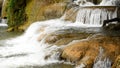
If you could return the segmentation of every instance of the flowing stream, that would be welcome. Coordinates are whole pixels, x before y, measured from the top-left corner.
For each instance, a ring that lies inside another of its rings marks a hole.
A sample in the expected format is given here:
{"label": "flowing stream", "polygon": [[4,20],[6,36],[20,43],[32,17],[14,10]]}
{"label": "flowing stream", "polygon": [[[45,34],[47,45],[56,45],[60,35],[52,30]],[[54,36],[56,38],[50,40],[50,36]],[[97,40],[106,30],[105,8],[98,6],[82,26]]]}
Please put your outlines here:
{"label": "flowing stream", "polygon": [[[0,46],[1,44],[0,49],[0,67],[5,68],[20,68],[18,67],[27,68],[39,68],[37,67],[42,68],[73,68],[73,66],[69,64],[63,64],[63,61],[59,61],[59,55],[60,55],[58,51],[56,51],[60,48],[54,45],[52,46],[48,45],[50,44],[45,44],[44,39],[47,37],[44,37],[41,41],[37,41],[39,40],[37,39],[40,35],[44,33],[44,34],[48,34],[55,31],[60,29],[63,25],[62,26],[60,22],[61,22],[63,21],[56,20],[51,20],[49,21],[37,22],[33,24],[27,29],[25,33],[18,37],[14,38],[12,38],[16,36],[14,35],[21,35],[18,33],[10,33],[7,35],[3,35],[2,33],[6,34],[8,33],[4,31],[7,27],[5,26],[1,26],[0,29],[1,27],[1,34],[0,38],[1,36]],[[41,32],[43,31],[39,30],[43,28],[45,28],[45,31]],[[47,59],[44,58],[47,56],[49,56],[49,58]],[[56,27],[57,25],[61,25],[60,27]],[[54,22],[58,21],[58,23],[55,24],[56,23]],[[54,26],[52,26],[53,23],[54,24],[56,25]],[[64,30],[64,27],[63,28]],[[11,36],[12,35],[14,36]]]}
{"label": "flowing stream", "polygon": [[[80,9],[77,16],[76,21],[75,23],[71,23],[70,21],[65,21],[61,19],[54,19],[45,21],[35,22],[32,24],[30,26],[23,34],[21,33],[16,32],[10,33],[5,31],[5,30],[7,27],[7,26],[3,21],[0,25],[0,68],[73,68],[75,67],[71,64],[73,63],[65,62],[62,60],[60,60],[59,61],[61,52],[58,50],[64,46],[59,46],[59,47],[56,45],[49,44],[45,42],[47,37],[51,34],[55,32],[60,33],[62,33],[58,31],[68,29],[72,29],[89,33],[104,33],[102,29],[100,27],[102,23],[101,21],[103,21],[103,16],[101,19],[100,17],[105,14],[109,17],[105,17],[105,18],[112,17],[110,18],[116,17],[116,10],[113,12],[107,12],[107,10],[103,9],[99,10],[99,9],[94,10],[88,9]],[[82,67],[77,67],[80,68],[84,68],[84,65],[80,66]],[[75,31],[71,31],[72,34]],[[96,65],[94,65],[94,68],[96,68]],[[99,12],[98,13],[94,14],[95,12]],[[97,60],[96,63],[94,64],[97,64]],[[109,62],[108,60],[107,62]]]}

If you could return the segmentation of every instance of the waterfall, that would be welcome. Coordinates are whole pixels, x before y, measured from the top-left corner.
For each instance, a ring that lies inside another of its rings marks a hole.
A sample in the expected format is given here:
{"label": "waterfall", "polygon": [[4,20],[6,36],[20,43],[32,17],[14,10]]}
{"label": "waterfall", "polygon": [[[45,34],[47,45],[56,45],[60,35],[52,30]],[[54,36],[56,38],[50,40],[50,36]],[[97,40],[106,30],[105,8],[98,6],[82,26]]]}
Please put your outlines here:
{"label": "waterfall", "polygon": [[[31,65],[32,66],[36,65],[41,66],[48,64],[55,63],[60,63],[63,61],[59,61],[60,52],[58,51],[60,47],[59,45],[59,47],[55,45],[52,45],[45,43],[46,37],[50,34],[57,31],[61,29],[64,29],[71,28],[69,24],[71,23],[69,21],[68,23],[62,20],[58,19],[54,19],[52,20],[37,22],[36,22],[32,24],[31,25],[25,32],[24,34],[16,38],[9,39],[7,40],[3,40],[2,43],[3,44],[5,45],[0,46],[0,67],[5,68],[14,68],[23,66],[27,66]],[[39,37],[42,37],[41,41],[40,39],[39,41]]]}
{"label": "waterfall", "polygon": [[97,59],[96,59],[94,64],[93,67],[94,68],[111,68],[111,61],[107,58],[103,59],[103,54],[104,50],[100,47],[99,55],[98,55]]}
{"label": "waterfall", "polygon": [[118,0],[102,0],[102,2],[98,5],[105,6],[112,6],[110,5],[115,6],[120,6],[120,1]]}
{"label": "waterfall", "polygon": [[[0,18],[0,26],[8,26],[7,23],[7,19]],[[2,0],[2,8],[4,6],[5,2],[5,0]],[[1,9],[1,11],[2,11],[2,10]]]}
{"label": "waterfall", "polygon": [[[104,51],[102,47],[100,47],[99,52],[99,54],[96,59],[94,63],[93,68],[111,68],[111,60],[110,62],[109,58],[102,59],[105,57],[103,57]],[[76,66],[76,68],[85,68],[87,66],[85,64],[81,63],[80,65]]]}
{"label": "waterfall", "polygon": [[108,10],[104,8],[100,9],[98,8],[94,9],[94,6],[92,10],[92,8],[81,8],[78,12],[76,19],[76,22],[80,22],[81,24],[94,25],[98,25],[98,26],[103,24],[103,21],[109,19],[116,18],[117,16],[117,7],[115,11],[108,11]]}
{"label": "waterfall", "polygon": [[[95,5],[95,9],[93,8],[88,8],[86,7],[91,7],[87,5],[89,4],[88,3],[84,4],[85,5],[80,7],[76,18],[76,22],[74,23],[68,22],[70,21],[65,21],[62,19],[54,19],[45,21],[35,22],[32,24],[30,26],[25,32],[24,34],[16,38],[9,39],[7,40],[2,40],[3,44],[4,45],[0,46],[0,67],[3,68],[14,68],[23,66],[27,66],[32,65],[32,66],[36,65],[40,65],[40,66],[52,63],[58,63],[63,62],[59,60],[60,52],[58,50],[62,47],[60,46],[53,45],[46,43],[45,44],[46,39],[50,34],[59,30],[66,29],[68,29],[76,27],[83,27],[87,26],[90,27],[91,25],[96,26],[101,26],[103,24],[103,20],[110,19],[116,17],[117,17],[117,9],[113,11],[108,11],[107,9],[103,8],[97,8],[97,10]],[[102,48],[100,48],[100,55],[99,55],[97,60],[95,61],[94,68],[100,68],[99,65],[103,68],[110,68],[111,63],[109,59],[107,59],[107,58],[103,60],[101,59],[103,52]],[[0,24],[0,25],[4,24],[3,26],[8,26],[5,23],[6,21],[4,18]],[[86,65],[82,64],[77,68],[84,68],[85,66]],[[79,31],[79,28],[75,28],[78,29]],[[90,6],[91,4],[89,2]],[[93,5],[92,7],[94,7]],[[98,5],[97,7],[99,7]],[[75,11],[76,13],[76,10]]]}
{"label": "waterfall", "polygon": [[7,19],[1,19],[0,24],[0,26],[8,26],[7,23]]}
{"label": "waterfall", "polygon": [[84,2],[86,4],[79,5],[79,10],[77,14],[76,21],[75,23],[78,23],[82,25],[90,25],[88,26],[92,25],[97,26],[101,26],[102,25],[104,20],[115,18],[117,17],[117,15],[118,7],[116,6],[120,6],[120,1],[118,0],[102,0],[102,2],[98,5],[94,5],[88,4],[86,0],[78,0],[74,2],[76,3],[76,4]]}
{"label": "waterfall", "polygon": [[[29,26],[29,27],[25,32],[24,34],[18,37],[5,40],[0,41],[0,45],[2,44],[2,46],[0,46],[0,66],[2,68],[17,68],[27,66],[41,66],[50,64],[55,63],[63,63],[63,61],[59,61],[61,52],[58,50],[64,46],[59,46],[59,47],[55,45],[51,44],[49,44],[45,42],[47,37],[52,33],[56,32],[60,33],[59,30],[68,29],[74,29],[79,30],[78,26],[79,28],[80,26],[75,23],[72,23],[68,21],[66,21],[59,19],[53,19],[51,20],[36,22],[35,22]],[[73,28],[76,27],[78,28]],[[72,34],[72,31],[71,32]]]}
{"label": "waterfall", "polygon": [[[60,58],[60,53],[62,53],[58,50],[64,46],[61,46],[57,47],[59,46],[49,44],[45,42],[47,37],[52,33],[57,32],[59,33],[59,30],[68,29],[74,29],[79,30],[78,26],[79,28],[80,26],[75,23],[72,23],[68,21],[66,21],[59,19],[55,19],[51,20],[43,21],[39,22],[35,22],[29,26],[29,27],[25,32],[24,34],[16,38],[13,38],[5,40],[0,41],[0,45],[2,44],[2,46],[0,46],[0,66],[2,68],[14,68],[26,66],[41,66],[50,64],[55,63],[62,63],[64,62],[59,60]],[[78,28],[73,28],[76,27]],[[72,34],[72,31],[71,32]]]}

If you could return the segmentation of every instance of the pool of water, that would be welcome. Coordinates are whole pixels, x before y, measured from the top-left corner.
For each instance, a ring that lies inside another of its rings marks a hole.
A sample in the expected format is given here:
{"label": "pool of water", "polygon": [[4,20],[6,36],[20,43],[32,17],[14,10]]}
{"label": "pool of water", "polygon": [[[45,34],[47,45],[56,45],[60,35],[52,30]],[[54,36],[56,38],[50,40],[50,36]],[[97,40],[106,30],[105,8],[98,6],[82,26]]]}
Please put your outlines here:
{"label": "pool of water", "polygon": [[24,32],[7,32],[6,29],[7,31],[7,26],[0,26],[0,40],[5,40],[6,39],[13,38],[22,34]]}

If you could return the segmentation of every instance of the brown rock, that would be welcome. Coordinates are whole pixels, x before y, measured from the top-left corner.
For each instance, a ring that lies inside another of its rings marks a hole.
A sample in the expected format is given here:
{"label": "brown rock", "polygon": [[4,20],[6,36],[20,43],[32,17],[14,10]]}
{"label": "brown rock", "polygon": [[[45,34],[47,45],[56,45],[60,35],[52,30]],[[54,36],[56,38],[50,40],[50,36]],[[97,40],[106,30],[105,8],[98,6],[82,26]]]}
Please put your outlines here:
{"label": "brown rock", "polygon": [[78,13],[78,8],[76,7],[74,7],[72,8],[67,11],[66,12],[63,18],[64,18],[64,20],[75,22],[76,21],[77,11]]}
{"label": "brown rock", "polygon": [[101,58],[105,59],[103,58],[108,58],[113,62],[114,62],[116,57],[120,54],[120,45],[119,47],[120,42],[118,41],[120,41],[120,37],[114,37],[99,35],[95,35],[97,36],[93,36],[88,39],[81,41],[81,40],[76,42],[72,42],[72,43],[67,45],[63,50],[63,52],[61,56],[63,59],[70,60],[72,62],[76,62],[78,64],[84,63],[86,66],[86,68],[92,68],[92,64],[93,65],[95,60],[99,53],[99,49],[101,46],[104,50],[103,57]]}
{"label": "brown rock", "polygon": [[2,18],[7,17],[7,8],[9,1],[10,0],[5,0],[3,5],[2,8],[2,15],[1,13],[2,17],[1,15]]}
{"label": "brown rock", "polygon": [[26,20],[25,24],[24,24],[19,27],[25,27],[20,29],[22,29],[25,30],[26,28],[27,27],[32,23],[36,21],[39,21],[51,19],[59,18],[64,14],[65,8],[67,5],[67,4],[63,2],[67,0],[61,1],[63,0],[59,0],[56,2],[52,0],[49,0],[49,2],[45,0],[44,1],[38,0],[32,0],[28,3],[27,3],[25,11],[27,15],[27,22]]}
{"label": "brown rock", "polygon": [[[53,33],[47,36],[46,41],[45,39],[46,43],[58,45],[65,45],[73,41],[74,40],[83,39],[87,38],[90,34],[86,33],[78,33],[80,32],[76,33],[78,32],[70,33],[71,32],[67,33],[55,34],[58,32],[54,32],[56,33]],[[83,36],[83,34],[84,34],[84,35]]]}
{"label": "brown rock", "polygon": [[120,68],[120,54],[116,59],[114,64],[113,64],[112,68]]}

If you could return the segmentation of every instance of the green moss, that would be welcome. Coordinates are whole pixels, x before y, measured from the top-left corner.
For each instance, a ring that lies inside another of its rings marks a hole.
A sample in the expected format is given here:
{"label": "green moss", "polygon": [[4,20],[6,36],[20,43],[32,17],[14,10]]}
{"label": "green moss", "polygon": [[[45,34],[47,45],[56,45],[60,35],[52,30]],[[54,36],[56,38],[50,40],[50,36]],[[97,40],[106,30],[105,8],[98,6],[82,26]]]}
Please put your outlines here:
{"label": "green moss", "polygon": [[26,18],[25,8],[26,4],[26,0],[19,0],[21,1],[15,0],[10,0],[8,4],[8,8],[7,13],[8,23],[9,27],[13,27],[16,28],[21,25],[25,23],[23,22],[25,22],[27,17]]}
{"label": "green moss", "polygon": [[[8,1],[7,6],[8,4],[7,9],[7,15],[6,13],[8,20],[8,24],[9,28],[11,28],[14,30],[12,31],[17,30],[24,30],[32,23],[36,21],[40,21],[50,19],[57,18],[63,15],[64,6],[66,5],[61,6],[61,4],[58,5],[57,3],[61,3],[62,1],[62,3],[66,1],[67,0],[6,0]],[[50,13],[48,10],[48,9],[52,11]]]}

